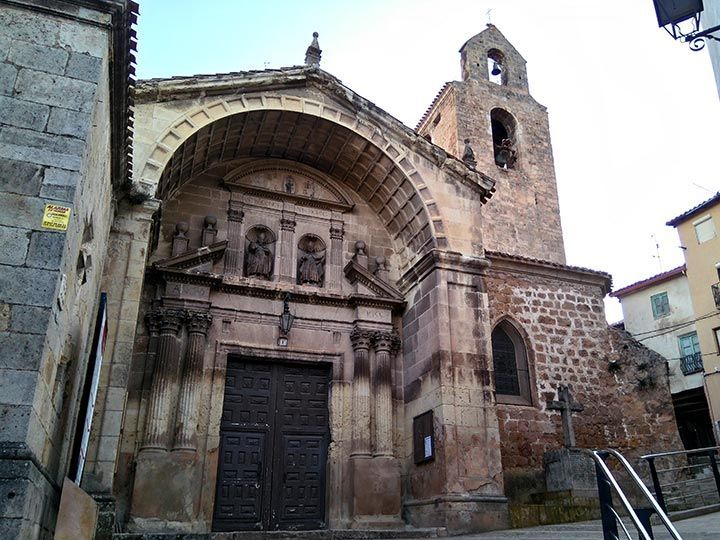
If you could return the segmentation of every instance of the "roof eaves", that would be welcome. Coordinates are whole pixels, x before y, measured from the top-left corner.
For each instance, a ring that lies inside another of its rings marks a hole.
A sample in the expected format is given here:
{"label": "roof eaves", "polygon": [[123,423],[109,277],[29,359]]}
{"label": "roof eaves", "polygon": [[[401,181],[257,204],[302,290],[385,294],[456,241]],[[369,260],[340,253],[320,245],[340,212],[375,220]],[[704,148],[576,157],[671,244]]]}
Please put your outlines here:
{"label": "roof eaves", "polygon": [[650,277],[631,284],[616,291],[611,292],[609,296],[620,298],[628,295],[628,294],[642,290],[651,286],[659,284],[674,278],[685,273],[686,269],[685,264],[680,266],[659,274]]}
{"label": "roof eaves", "polygon": [[667,222],[665,225],[675,227],[679,224],[696,215],[706,209],[712,206],[717,202],[720,202],[720,192],[717,192],[714,196],[672,219]]}

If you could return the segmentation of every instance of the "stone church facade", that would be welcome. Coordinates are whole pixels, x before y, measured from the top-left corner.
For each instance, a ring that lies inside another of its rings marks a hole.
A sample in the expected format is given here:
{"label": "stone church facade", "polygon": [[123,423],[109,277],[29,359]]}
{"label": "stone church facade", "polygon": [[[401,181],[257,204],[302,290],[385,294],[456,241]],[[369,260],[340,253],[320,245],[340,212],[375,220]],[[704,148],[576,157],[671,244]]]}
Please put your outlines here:
{"label": "stone church facade", "polygon": [[105,523],[130,532],[196,532],[244,530],[442,527],[457,533],[510,526],[513,508],[545,489],[544,458],[565,443],[559,413],[548,406],[565,386],[585,409],[573,418],[577,447],[616,447],[637,458],[644,451],[680,448],[663,361],[605,323],[603,298],[611,286],[608,274],[566,265],[547,114],[529,93],[524,59],[493,25],[461,48],[462,81],[447,82],[414,131],[319,68],[320,50],[315,38],[301,67],[141,81],[134,91],[133,190],[117,204],[106,244],[101,290],[107,292],[109,328],[82,488],[100,501]]}

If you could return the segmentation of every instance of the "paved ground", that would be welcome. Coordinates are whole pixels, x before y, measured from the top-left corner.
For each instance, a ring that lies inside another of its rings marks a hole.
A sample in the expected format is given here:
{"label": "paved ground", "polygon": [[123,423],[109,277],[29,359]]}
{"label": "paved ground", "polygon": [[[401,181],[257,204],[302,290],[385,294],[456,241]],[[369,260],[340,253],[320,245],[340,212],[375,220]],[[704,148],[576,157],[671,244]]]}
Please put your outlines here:
{"label": "paved ground", "polygon": [[[584,522],[504,531],[454,537],[450,537],[454,540],[476,539],[481,540],[603,540],[602,528],[599,521]],[[674,524],[684,540],[720,540],[720,512],[674,522]],[[662,526],[654,525],[655,540],[670,540],[671,537]],[[632,538],[638,538],[632,530]],[[621,538],[624,538],[622,532],[620,532]]]}

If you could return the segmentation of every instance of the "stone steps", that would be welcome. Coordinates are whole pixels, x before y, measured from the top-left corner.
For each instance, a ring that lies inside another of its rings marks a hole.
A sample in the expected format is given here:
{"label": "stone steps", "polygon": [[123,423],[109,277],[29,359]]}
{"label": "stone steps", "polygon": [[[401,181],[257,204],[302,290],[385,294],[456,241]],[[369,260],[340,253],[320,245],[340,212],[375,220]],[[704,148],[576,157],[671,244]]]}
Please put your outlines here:
{"label": "stone steps", "polygon": [[113,540],[354,540],[417,539],[447,537],[447,531],[443,528],[424,528],[420,529],[407,527],[395,529],[381,530],[346,529],[332,530],[288,531],[253,531],[231,532],[196,533],[118,533],[113,534]]}

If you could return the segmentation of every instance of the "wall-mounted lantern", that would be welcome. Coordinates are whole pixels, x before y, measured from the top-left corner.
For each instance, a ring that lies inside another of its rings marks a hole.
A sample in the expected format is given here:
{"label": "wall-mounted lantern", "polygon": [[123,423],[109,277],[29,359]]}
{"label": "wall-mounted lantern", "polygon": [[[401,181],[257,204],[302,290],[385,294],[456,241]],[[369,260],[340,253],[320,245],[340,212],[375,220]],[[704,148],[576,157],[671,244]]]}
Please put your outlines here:
{"label": "wall-mounted lantern", "polygon": [[695,51],[703,49],[705,45],[705,39],[712,39],[720,41],[718,37],[711,34],[720,30],[720,25],[700,31],[701,12],[705,11],[702,0],[653,0],[659,26],[664,28],[673,38],[688,43],[690,48]]}
{"label": "wall-mounted lantern", "polygon": [[290,294],[286,293],[283,303],[283,313],[279,316],[280,321],[279,325],[280,329],[280,335],[278,339],[278,346],[286,347],[288,344],[288,335],[292,327],[295,317],[290,312],[289,306]]}

